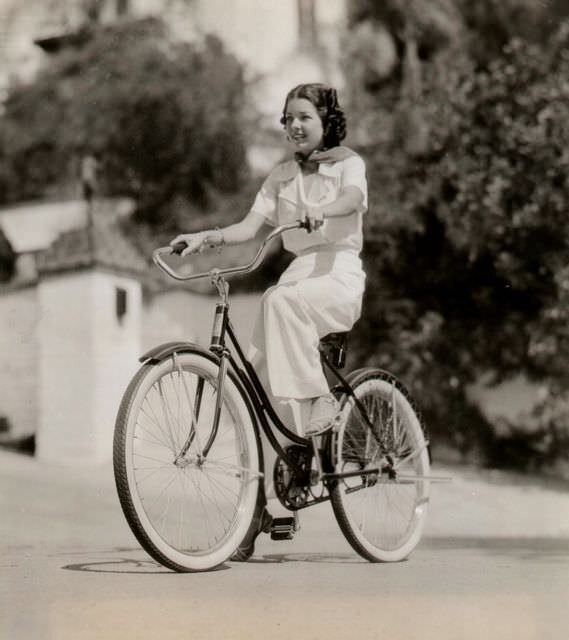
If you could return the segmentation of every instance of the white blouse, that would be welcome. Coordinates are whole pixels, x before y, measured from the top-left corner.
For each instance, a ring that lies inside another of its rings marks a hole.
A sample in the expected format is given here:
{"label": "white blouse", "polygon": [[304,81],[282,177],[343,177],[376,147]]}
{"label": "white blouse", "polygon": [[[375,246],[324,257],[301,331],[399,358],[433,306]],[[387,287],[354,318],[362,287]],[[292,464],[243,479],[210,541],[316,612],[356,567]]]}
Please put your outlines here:
{"label": "white blouse", "polygon": [[365,164],[360,156],[355,155],[333,163],[320,163],[304,201],[303,179],[299,165],[293,160],[280,164],[269,174],[256,197],[251,210],[264,216],[272,227],[302,219],[305,206],[303,201],[316,206],[325,205],[336,200],[347,186],[356,186],[363,193],[363,202],[353,213],[342,217],[329,218],[319,230],[309,234],[303,229],[289,231],[282,235],[284,248],[295,254],[318,249],[349,250],[359,253],[362,248],[362,216],[367,210],[367,187]]}

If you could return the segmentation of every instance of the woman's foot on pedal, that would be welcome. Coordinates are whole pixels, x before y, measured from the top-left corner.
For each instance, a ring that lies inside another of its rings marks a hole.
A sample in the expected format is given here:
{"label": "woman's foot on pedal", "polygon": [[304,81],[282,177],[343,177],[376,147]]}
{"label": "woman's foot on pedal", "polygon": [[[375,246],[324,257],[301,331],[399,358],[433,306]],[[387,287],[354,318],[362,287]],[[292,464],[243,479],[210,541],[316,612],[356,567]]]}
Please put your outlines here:
{"label": "woman's foot on pedal", "polygon": [[305,437],[309,438],[320,435],[333,426],[338,417],[339,411],[339,404],[332,394],[328,394],[319,397],[314,400],[312,405],[310,418],[305,429]]}
{"label": "woman's foot on pedal", "polygon": [[266,508],[263,508],[261,515],[257,520],[257,526],[248,532],[244,539],[229,559],[232,561],[237,562],[245,562],[249,560],[254,553],[255,547],[255,542],[258,536],[262,533],[270,533],[273,518]]}

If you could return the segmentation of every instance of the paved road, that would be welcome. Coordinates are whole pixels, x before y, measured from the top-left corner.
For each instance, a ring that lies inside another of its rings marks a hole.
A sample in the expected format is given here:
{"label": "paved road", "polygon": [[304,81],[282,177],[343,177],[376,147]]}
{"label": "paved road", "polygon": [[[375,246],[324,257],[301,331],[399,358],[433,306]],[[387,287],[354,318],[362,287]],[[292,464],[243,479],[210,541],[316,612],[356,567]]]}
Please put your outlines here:
{"label": "paved road", "polygon": [[340,535],[327,504],[302,513],[302,529],[294,541],[274,542],[265,536],[260,540],[255,558],[247,564],[229,563],[220,570],[206,574],[173,574],[156,565],[139,547],[127,528],[117,503],[110,469],[61,469],[0,450],[0,639],[44,640],[217,639],[295,638],[332,640],[336,638],[450,640],[491,639],[510,640],[566,640],[569,626],[569,487],[497,473],[480,474],[452,469],[453,484],[436,486],[426,536],[408,562],[375,566],[359,559]]}

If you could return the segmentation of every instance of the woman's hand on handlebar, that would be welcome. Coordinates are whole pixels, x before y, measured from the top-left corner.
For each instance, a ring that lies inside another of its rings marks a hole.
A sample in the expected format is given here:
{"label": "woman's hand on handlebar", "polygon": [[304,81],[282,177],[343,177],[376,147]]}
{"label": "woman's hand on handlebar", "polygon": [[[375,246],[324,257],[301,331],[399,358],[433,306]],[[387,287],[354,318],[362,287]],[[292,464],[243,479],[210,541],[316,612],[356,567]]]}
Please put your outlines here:
{"label": "woman's hand on handlebar", "polygon": [[223,243],[223,235],[221,231],[217,229],[215,230],[198,232],[178,235],[169,243],[175,253],[183,257],[189,255],[202,252],[207,247],[220,247]]}
{"label": "woman's hand on handlebar", "polygon": [[181,234],[177,236],[169,243],[171,247],[173,247],[175,253],[181,256],[186,256],[194,253],[198,253],[202,251],[206,242],[206,232],[196,232],[198,233]]}
{"label": "woman's hand on handlebar", "polygon": [[304,226],[307,230],[308,233],[318,230],[324,223],[324,212],[322,208],[317,206],[312,207],[307,207],[304,212]]}

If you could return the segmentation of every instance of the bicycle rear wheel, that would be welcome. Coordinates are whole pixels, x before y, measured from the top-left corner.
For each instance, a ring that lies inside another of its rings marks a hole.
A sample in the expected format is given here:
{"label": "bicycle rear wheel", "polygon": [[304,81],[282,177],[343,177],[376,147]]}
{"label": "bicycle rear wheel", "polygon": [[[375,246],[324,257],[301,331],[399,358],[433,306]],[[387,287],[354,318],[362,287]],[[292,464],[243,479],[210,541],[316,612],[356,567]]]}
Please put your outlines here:
{"label": "bicycle rear wheel", "polygon": [[420,419],[414,410],[407,392],[397,380],[389,374],[377,369],[363,369],[352,374],[348,379],[358,400],[369,418],[369,424],[352,396],[344,395],[339,429],[332,446],[336,473],[354,474],[335,481],[330,488],[333,509],[340,528],[351,545],[361,556],[373,562],[381,561],[390,562],[405,559],[419,542],[426,517],[429,489],[429,453]]}
{"label": "bicycle rear wheel", "polygon": [[225,378],[218,432],[212,432],[218,387],[219,364],[205,354],[198,351],[178,354],[156,364],[144,364],[134,377],[125,394],[117,416],[114,441],[114,468],[116,485],[121,505],[129,526],[144,549],[158,562],[175,571],[203,571],[212,569],[227,560],[241,542],[253,518],[261,478],[257,435],[249,409],[241,391],[228,374]]}

